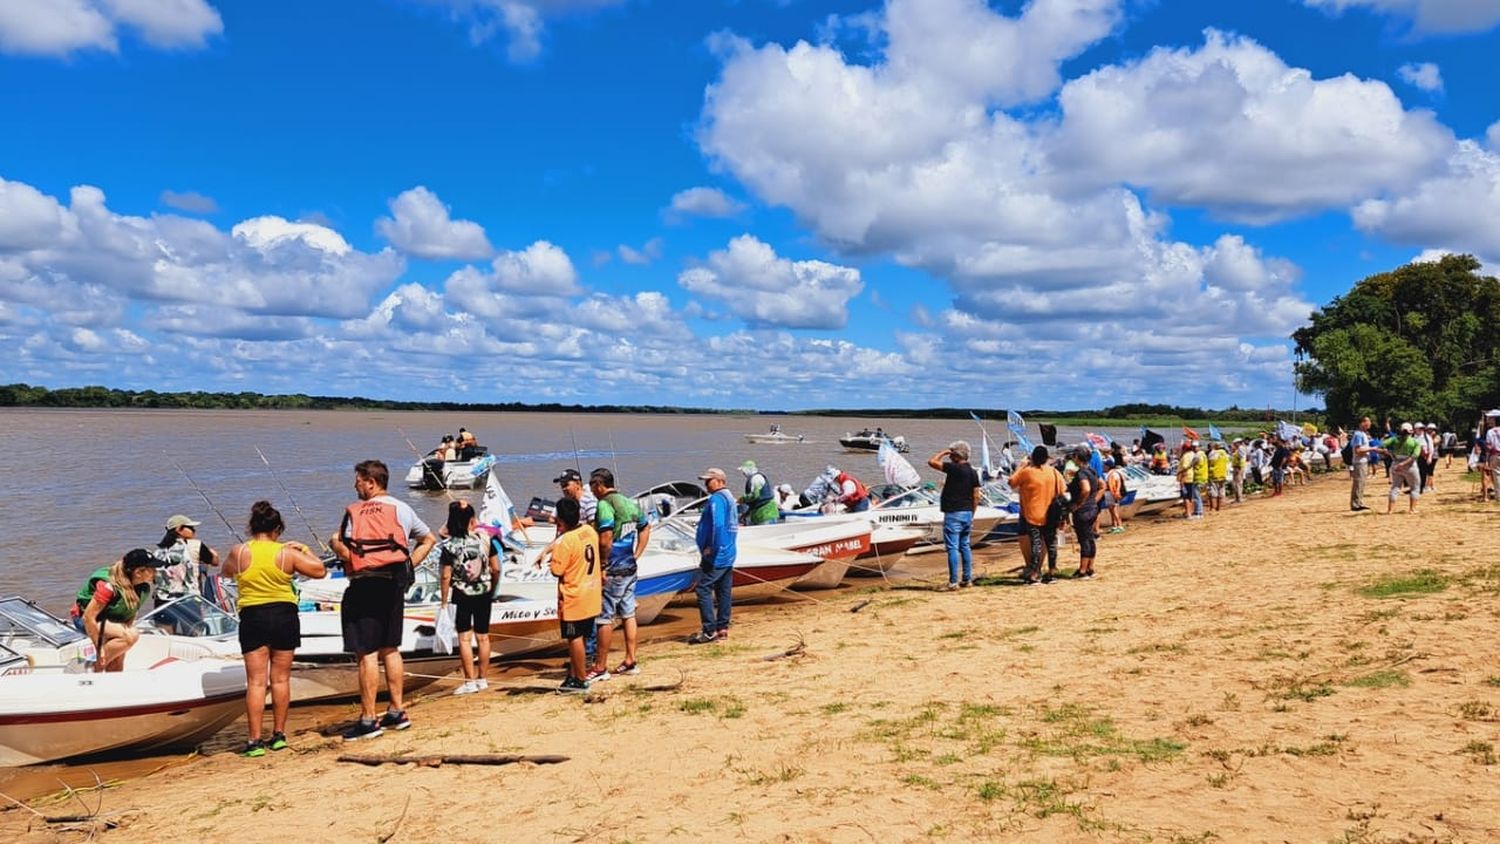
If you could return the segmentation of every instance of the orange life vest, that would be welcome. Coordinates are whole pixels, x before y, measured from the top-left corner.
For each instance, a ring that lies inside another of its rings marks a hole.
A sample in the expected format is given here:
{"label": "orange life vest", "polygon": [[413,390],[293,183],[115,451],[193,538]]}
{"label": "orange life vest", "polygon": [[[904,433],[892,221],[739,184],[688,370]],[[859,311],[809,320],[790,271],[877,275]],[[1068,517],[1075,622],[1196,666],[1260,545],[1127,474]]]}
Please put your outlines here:
{"label": "orange life vest", "polygon": [[399,521],[397,508],[390,501],[355,501],[347,507],[341,532],[350,551],[350,569],[356,573],[406,563],[411,559],[406,531]]}
{"label": "orange life vest", "polygon": [[855,492],[853,498],[844,503],[854,503],[869,497],[869,490],[860,480],[846,472],[840,474],[836,480],[839,490],[840,500],[844,501],[843,491],[842,493],[843,484],[847,481],[852,481],[855,486]]}

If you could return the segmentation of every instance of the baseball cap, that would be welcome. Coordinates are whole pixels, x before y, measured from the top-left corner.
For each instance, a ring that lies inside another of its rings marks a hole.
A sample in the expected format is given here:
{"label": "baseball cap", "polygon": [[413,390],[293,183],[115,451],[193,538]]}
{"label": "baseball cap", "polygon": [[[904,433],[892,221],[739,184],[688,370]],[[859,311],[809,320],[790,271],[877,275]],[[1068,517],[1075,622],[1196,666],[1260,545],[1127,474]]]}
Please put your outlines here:
{"label": "baseball cap", "polygon": [[700,480],[705,480],[716,479],[722,482],[727,482],[727,476],[723,469],[717,468],[709,468],[702,474],[698,476]]}
{"label": "baseball cap", "polygon": [[1413,433],[1413,425],[1408,422],[1401,424],[1400,429],[1401,433]]}
{"label": "baseball cap", "polygon": [[743,473],[747,474],[754,474],[757,470],[757,466],[754,460],[746,460],[739,466],[739,470]]}
{"label": "baseball cap", "polygon": [[185,515],[179,514],[175,514],[168,519],[165,526],[167,530],[173,530],[187,526],[196,527],[202,524],[200,521],[194,520]]}
{"label": "baseball cap", "polygon": [[123,558],[123,568],[128,572],[145,567],[155,568],[163,565],[163,561],[145,549],[137,548],[126,553]]}
{"label": "baseball cap", "polygon": [[563,470],[560,476],[553,479],[553,483],[564,484],[571,481],[582,483],[582,475],[575,469],[569,468]]}

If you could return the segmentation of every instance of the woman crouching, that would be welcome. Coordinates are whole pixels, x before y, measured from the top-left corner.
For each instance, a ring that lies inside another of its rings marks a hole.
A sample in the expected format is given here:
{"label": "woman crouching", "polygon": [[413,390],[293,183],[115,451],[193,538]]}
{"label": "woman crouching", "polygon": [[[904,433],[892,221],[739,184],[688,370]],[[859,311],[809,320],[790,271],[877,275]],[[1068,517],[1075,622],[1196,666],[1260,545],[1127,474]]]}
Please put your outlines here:
{"label": "woman crouching", "polygon": [[139,639],[140,633],[134,623],[142,601],[150,591],[160,560],[145,549],[134,549],[112,564],[94,571],[78,593],[70,615],[76,628],[85,633],[97,648],[97,671],[116,672],[123,670],[125,656]]}
{"label": "woman crouching", "polygon": [[[236,580],[238,588],[239,640],[244,657],[247,681],[246,700],[248,739],[242,755],[249,757],[265,756],[266,750],[286,749],[285,727],[290,703],[290,673],[295,650],[301,645],[297,598],[292,589],[293,573],[316,579],[325,575],[325,566],[300,543],[281,543],[279,539],[285,528],[282,516],[267,500],[253,504],[248,524],[250,539],[232,548],[220,574]],[[268,678],[273,708],[273,732],[269,743],[262,740],[262,725]]]}

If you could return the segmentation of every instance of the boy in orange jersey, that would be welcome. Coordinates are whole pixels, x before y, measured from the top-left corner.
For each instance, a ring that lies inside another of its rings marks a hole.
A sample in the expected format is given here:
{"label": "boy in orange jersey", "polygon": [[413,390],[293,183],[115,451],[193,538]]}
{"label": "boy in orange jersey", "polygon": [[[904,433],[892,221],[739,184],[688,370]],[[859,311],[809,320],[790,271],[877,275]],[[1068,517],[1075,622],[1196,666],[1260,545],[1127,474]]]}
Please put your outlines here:
{"label": "boy in orange jersey", "polygon": [[558,502],[556,510],[558,537],[551,547],[550,572],[558,578],[558,608],[562,635],[568,642],[570,668],[567,677],[558,688],[558,693],[580,693],[588,691],[585,638],[594,627],[602,608],[603,567],[599,558],[597,531],[589,524],[582,524],[579,501],[565,497]]}

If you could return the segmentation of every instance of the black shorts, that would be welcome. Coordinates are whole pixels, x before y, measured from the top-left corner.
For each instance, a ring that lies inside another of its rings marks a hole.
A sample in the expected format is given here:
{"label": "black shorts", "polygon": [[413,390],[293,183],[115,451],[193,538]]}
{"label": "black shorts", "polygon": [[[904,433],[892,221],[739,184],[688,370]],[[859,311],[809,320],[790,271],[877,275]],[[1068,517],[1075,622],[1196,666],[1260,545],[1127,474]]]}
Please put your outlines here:
{"label": "black shorts", "polygon": [[240,609],[238,635],[242,653],[248,653],[266,647],[274,651],[293,651],[300,647],[300,623],[297,605],[289,602],[278,602],[269,604],[251,606]]}
{"label": "black shorts", "polygon": [[473,596],[455,593],[453,599],[455,610],[455,631],[462,633],[472,630],[481,634],[488,634],[490,626],[491,610],[494,603],[488,594]]}
{"label": "black shorts", "polygon": [[566,640],[570,641],[590,635],[595,630],[597,616],[573,621],[562,620],[560,624],[562,637]]}
{"label": "black shorts", "polygon": [[374,576],[352,577],[344,594],[341,609],[344,651],[357,654],[370,653],[389,648],[398,648],[402,645],[403,630],[404,590],[395,578]]}

